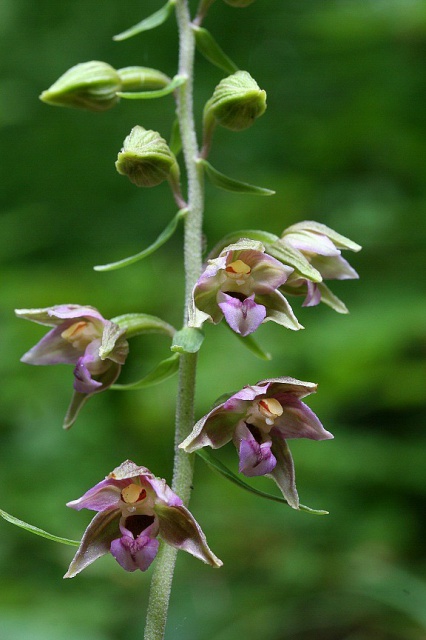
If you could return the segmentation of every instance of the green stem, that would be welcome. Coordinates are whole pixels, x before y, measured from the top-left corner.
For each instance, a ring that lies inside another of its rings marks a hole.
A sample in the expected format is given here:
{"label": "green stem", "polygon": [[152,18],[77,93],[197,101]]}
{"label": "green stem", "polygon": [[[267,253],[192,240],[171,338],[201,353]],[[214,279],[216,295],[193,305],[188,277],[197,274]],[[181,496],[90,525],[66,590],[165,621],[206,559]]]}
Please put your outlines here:
{"label": "green stem", "polygon": [[[188,213],[185,219],[184,245],[185,293],[184,323],[187,323],[187,310],[193,287],[201,272],[202,258],[202,220],[204,204],[204,195],[202,170],[196,162],[199,152],[196,136],[193,109],[193,73],[195,42],[191,24],[188,0],[176,0],[176,12],[179,34],[179,74],[187,78],[187,82],[177,89],[177,112],[188,179]],[[183,354],[180,359],[178,394],[176,410],[175,453],[172,488],[181,498],[186,506],[189,501],[193,476],[194,454],[189,455],[176,447],[190,432],[194,422],[194,404],[197,354]],[[144,640],[162,640],[164,636],[171,588],[177,552],[174,548],[161,543],[152,578],[145,629]]]}

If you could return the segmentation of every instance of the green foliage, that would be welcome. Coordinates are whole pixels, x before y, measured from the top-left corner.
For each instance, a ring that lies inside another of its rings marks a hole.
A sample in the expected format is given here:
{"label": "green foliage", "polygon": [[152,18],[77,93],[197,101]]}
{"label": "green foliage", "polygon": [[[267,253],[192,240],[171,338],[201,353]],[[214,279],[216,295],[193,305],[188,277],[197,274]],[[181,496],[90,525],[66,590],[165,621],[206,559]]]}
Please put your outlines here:
{"label": "green foliage", "polygon": [[[248,68],[268,92],[269,113],[249,132],[230,137],[229,132],[216,130],[211,162],[226,172],[273,185],[277,195],[266,203],[250,197],[230,198],[206,184],[210,217],[206,222],[208,250],[232,228],[262,228],[277,235],[296,220],[315,218],[365,246],[362,254],[350,258],[362,282],[333,283],[333,291],[345,299],[351,314],[342,318],[327,308],[301,309],[298,299],[290,300],[305,330],[285,337],[279,327],[264,325],[257,338],[265,350],[275,352],[273,361],[257,361],[222,327],[207,327],[200,363],[196,418],[204,414],[214,396],[281,372],[319,383],[319,392],[308,402],[336,437],[333,442],[292,444],[302,502],[328,506],[328,518],[309,518],[242,492],[198,464],[192,509],[225,566],[214,576],[190,558],[180,558],[170,621],[172,640],[284,640],[340,640],[351,637],[366,640],[423,640],[426,628],[424,535],[425,465],[424,400],[425,358],[423,273],[426,226],[424,79],[425,10],[422,0],[378,2],[281,2],[262,0],[241,11],[217,1],[206,24],[239,67]],[[159,66],[171,77],[175,74],[175,34],[172,20],[121,45],[108,42],[112,33],[131,24],[142,3],[102,0],[102,18],[88,2],[54,4],[47,0],[6,0],[2,5],[2,132],[8,170],[3,176],[0,254],[2,262],[1,461],[2,508],[77,539],[89,521],[86,513],[70,515],[65,506],[128,456],[170,480],[171,455],[163,442],[171,440],[175,379],[133,394],[107,393],[93,399],[71,432],[60,429],[73,375],[68,367],[29,369],[18,358],[40,337],[36,327],[17,322],[13,307],[41,307],[61,302],[92,303],[107,317],[129,311],[155,313],[180,327],[182,281],[177,234],[170,238],[167,248],[125,272],[91,273],[90,267],[112,253],[132,255],[155,240],[169,221],[170,196],[165,186],[153,194],[144,191],[142,204],[131,185],[116,176],[113,164],[122,141],[136,121],[167,136],[173,116],[173,101],[127,101],[100,115],[44,108],[36,99],[41,90],[77,61],[100,56],[117,68],[136,63]],[[73,552],[0,523],[2,539],[0,552],[2,633],[5,640],[130,640],[139,632],[134,613],[148,593],[149,575],[123,575],[110,557],[96,563],[85,576],[65,585],[60,581]],[[132,341],[132,353],[120,384],[139,379],[164,357],[164,347],[140,337]],[[199,96],[207,100],[222,75],[201,58],[198,62]],[[144,0],[144,14],[158,10],[158,0]],[[223,453],[224,464],[235,472],[233,451]]]}

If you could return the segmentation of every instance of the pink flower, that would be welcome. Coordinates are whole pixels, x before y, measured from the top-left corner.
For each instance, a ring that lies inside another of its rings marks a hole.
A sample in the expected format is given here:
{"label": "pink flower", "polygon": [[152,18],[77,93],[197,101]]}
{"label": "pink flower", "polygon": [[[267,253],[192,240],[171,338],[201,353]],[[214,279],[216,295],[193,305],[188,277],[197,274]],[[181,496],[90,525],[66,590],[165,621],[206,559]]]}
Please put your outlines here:
{"label": "pink flower", "polygon": [[84,508],[98,512],[85,531],[79,548],[65,576],[67,578],[73,577],[101,556],[110,553],[126,571],[146,570],[153,561],[157,553],[159,545],[158,537],[162,538],[166,543],[178,549],[184,550],[214,567],[219,567],[223,564],[208,547],[204,534],[190,512],[183,505],[181,500],[170,488],[163,479],[157,478],[147,469],[127,460],[114,470],[102,481],[89,490],[79,499],[66,505],[79,511]]}

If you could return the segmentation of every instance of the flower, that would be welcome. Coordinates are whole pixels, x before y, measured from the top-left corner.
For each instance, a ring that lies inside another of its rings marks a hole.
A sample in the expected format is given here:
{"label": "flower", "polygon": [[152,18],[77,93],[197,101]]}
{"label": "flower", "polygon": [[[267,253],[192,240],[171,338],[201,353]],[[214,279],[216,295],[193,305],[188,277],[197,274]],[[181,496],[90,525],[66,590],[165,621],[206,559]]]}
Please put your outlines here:
{"label": "flower", "polygon": [[98,512],[87,528],[82,538],[79,548],[64,577],[69,578],[73,577],[101,556],[110,553],[126,571],[147,570],[157,554],[159,545],[158,536],[174,548],[184,550],[214,567],[219,567],[223,564],[209,549],[204,534],[190,512],[183,505],[182,501],[170,488],[163,479],[157,478],[146,468],[127,460],[113,471],[102,481],[86,492],[80,499],[69,502],[67,506],[79,510],[86,508]]}
{"label": "flower", "polygon": [[74,422],[81,407],[91,395],[105,390],[113,384],[119,375],[128,353],[128,343],[124,336],[125,331],[112,321],[106,320],[94,307],[69,304],[40,309],[20,309],[15,311],[17,316],[45,325],[53,327],[36,345],[21,358],[22,362],[35,365],[74,364],[74,394],[64,424],[64,428],[69,428]]}
{"label": "flower", "polygon": [[297,509],[299,504],[292,458],[285,439],[296,438],[305,438],[320,440],[333,438],[332,434],[325,430],[317,417],[300,399],[316,391],[317,387],[314,383],[301,381],[288,377],[262,380],[253,386],[247,386],[216,407],[197,422],[191,433],[179,446],[189,453],[208,445],[216,450],[232,440],[239,454],[239,472],[249,477],[265,475],[274,479],[290,506]]}
{"label": "flower", "polygon": [[208,261],[208,265],[194,287],[190,315],[189,326],[200,327],[206,319],[216,324],[224,317],[231,328],[240,335],[245,336],[255,331],[264,322],[270,320],[294,330],[302,329],[286,299],[277,289],[287,280],[293,269],[265,253],[265,247],[259,242],[241,238],[237,243],[225,247],[217,258]]}
{"label": "flower", "polygon": [[[279,241],[281,245],[288,246],[299,251],[312,267],[318,271],[322,278],[326,280],[333,279],[343,280],[348,279],[355,279],[359,277],[357,273],[341,255],[341,249],[348,249],[356,252],[360,250],[361,246],[324,225],[313,221],[305,221],[291,226],[284,231]],[[316,306],[321,300],[340,313],[348,313],[347,309],[343,302],[334,295],[323,282],[315,283],[297,274],[293,273],[285,284],[284,289],[286,293],[306,296],[302,306]]]}

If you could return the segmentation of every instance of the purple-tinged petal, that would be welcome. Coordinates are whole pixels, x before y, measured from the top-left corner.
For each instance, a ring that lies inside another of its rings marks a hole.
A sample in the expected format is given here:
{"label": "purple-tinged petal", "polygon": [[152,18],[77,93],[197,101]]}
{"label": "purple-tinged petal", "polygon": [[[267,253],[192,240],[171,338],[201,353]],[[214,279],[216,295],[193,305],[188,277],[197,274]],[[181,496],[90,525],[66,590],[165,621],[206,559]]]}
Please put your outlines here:
{"label": "purple-tinged petal", "polygon": [[184,506],[170,507],[162,503],[158,503],[155,507],[156,516],[158,516],[160,528],[159,533],[164,541],[175,548],[186,551],[203,562],[217,568],[223,565],[222,561],[210,550],[204,534],[201,528],[192,515]]}
{"label": "purple-tinged petal", "polygon": [[142,571],[146,571],[154,560],[158,551],[159,541],[142,534],[135,539],[131,536],[125,535],[118,539],[112,541],[110,548],[110,552],[123,569],[129,572],[132,572],[138,569]]}
{"label": "purple-tinged petal", "polygon": [[257,304],[254,300],[254,294],[242,301],[237,298],[220,291],[217,296],[218,305],[223,313],[228,324],[235,332],[243,336],[246,336],[254,332],[264,320],[266,316],[266,310],[264,306]]}
{"label": "purple-tinged petal", "polygon": [[306,282],[307,290],[307,294],[305,299],[302,305],[304,307],[309,307],[318,305],[321,300],[321,293],[319,288],[317,284],[307,280]]}
{"label": "purple-tinged petal", "polygon": [[340,256],[327,257],[319,256],[319,255],[312,258],[311,265],[320,272],[324,280],[335,279],[341,280],[352,279],[358,279],[359,275],[344,258]]}
{"label": "purple-tinged petal", "polygon": [[90,319],[103,320],[102,316],[95,308],[88,306],[83,306],[70,304],[68,305],[59,305],[51,307],[38,309],[19,309],[15,310],[16,316],[47,326],[57,326],[63,324],[63,321],[68,319],[85,318]]}
{"label": "purple-tinged petal", "polygon": [[303,381],[289,377],[280,377],[276,378],[268,379],[258,382],[257,385],[268,383],[268,396],[279,399],[279,394],[291,394],[299,399],[316,392],[317,388],[317,384],[311,382]]}
{"label": "purple-tinged petal", "polygon": [[48,332],[38,343],[22,356],[21,361],[28,364],[39,365],[66,364],[76,364],[81,354],[71,343],[63,339],[61,334],[72,324],[72,320],[67,323],[64,323]]}
{"label": "purple-tinged petal", "polygon": [[330,439],[334,437],[330,432],[326,431],[314,412],[305,404],[296,398],[292,394],[280,393],[275,393],[274,398],[278,400],[283,408],[283,414],[275,420],[274,429],[282,438],[306,438],[316,440]]}
{"label": "purple-tinged petal", "polygon": [[264,441],[259,443],[244,422],[240,423],[237,428],[234,435],[234,443],[237,449],[239,456],[239,472],[249,477],[265,475],[271,472],[274,468],[276,464],[276,460],[271,451],[272,440],[266,434],[262,434]]}
{"label": "purple-tinged petal", "polygon": [[113,509],[118,509],[121,498],[121,490],[130,483],[128,480],[115,480],[108,478],[100,482],[90,489],[80,498],[76,500],[68,502],[67,506],[75,509],[78,511],[85,508],[90,510],[99,511],[103,511]]}
{"label": "purple-tinged petal", "polygon": [[311,232],[312,231],[301,230],[296,232],[287,233],[283,236],[284,240],[294,248],[304,252],[326,256],[336,256],[340,254],[340,252],[335,246],[333,242],[325,235]]}
{"label": "purple-tinged petal", "polygon": [[251,268],[251,276],[253,280],[252,291],[257,294],[267,294],[276,289],[284,283],[293,271],[292,267],[283,264],[271,256],[260,251],[251,250],[238,252],[238,259],[242,261]]}
{"label": "purple-tinged petal", "polygon": [[89,370],[86,365],[85,359],[87,363],[87,358],[80,358],[77,363],[73,373],[75,378],[74,383],[74,388],[78,393],[85,394],[92,394],[100,390],[102,383],[93,379]]}
{"label": "purple-tinged petal", "polygon": [[95,516],[87,528],[83,536],[79,547],[74,557],[64,578],[72,578],[100,557],[110,552],[111,542],[120,535],[119,522],[121,511],[113,509],[109,511],[102,511]]}
{"label": "purple-tinged petal", "polygon": [[269,475],[275,481],[289,505],[295,509],[299,509],[299,499],[296,487],[294,465],[291,453],[285,441],[280,438],[275,437],[272,430],[271,434],[272,438],[272,451],[276,459],[276,465]]}

